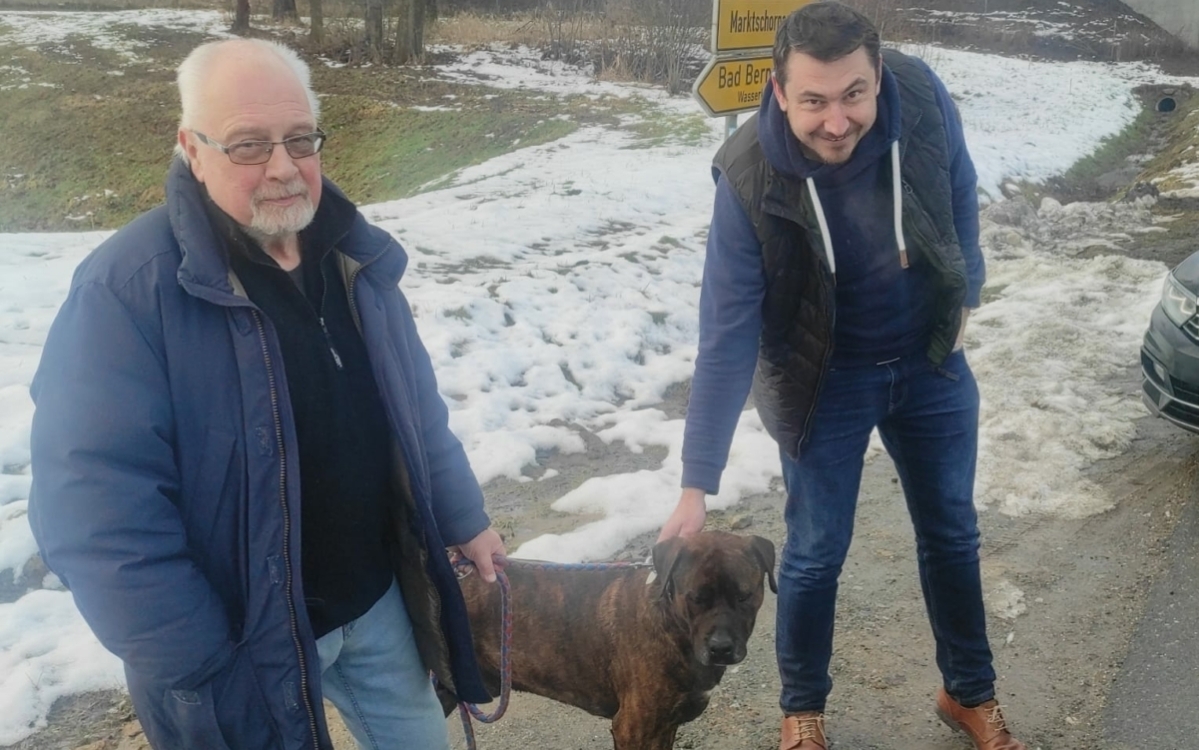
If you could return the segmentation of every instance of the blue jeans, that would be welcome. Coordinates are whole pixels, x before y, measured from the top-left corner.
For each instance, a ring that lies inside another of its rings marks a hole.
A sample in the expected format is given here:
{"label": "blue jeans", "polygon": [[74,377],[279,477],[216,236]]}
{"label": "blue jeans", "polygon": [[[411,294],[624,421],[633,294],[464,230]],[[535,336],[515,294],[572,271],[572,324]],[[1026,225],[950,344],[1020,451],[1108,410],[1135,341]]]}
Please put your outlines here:
{"label": "blue jeans", "polygon": [[445,716],[417,650],[412,628],[398,585],[394,581],[387,592],[365,615],[317,639],[317,647],[322,673],[322,692],[338,710],[360,750],[376,750],[406,747],[434,750],[450,750]]}
{"label": "blue jeans", "polygon": [[828,371],[799,461],[783,458],[783,474],[788,496],[785,513],[787,532],[779,573],[776,648],[782,686],[780,703],[784,713],[823,709],[833,683],[829,674],[838,580],[851,540],[865,454],[872,429],[877,427],[901,481],[915,532],[920,581],[936,644],[936,658],[947,692],[961,703],[974,704],[993,698],[995,676],[987,636],[979,566],[979,535],[973,497],[977,447],[979,395],[963,352],[958,351],[937,369],[922,352],[887,363]]}

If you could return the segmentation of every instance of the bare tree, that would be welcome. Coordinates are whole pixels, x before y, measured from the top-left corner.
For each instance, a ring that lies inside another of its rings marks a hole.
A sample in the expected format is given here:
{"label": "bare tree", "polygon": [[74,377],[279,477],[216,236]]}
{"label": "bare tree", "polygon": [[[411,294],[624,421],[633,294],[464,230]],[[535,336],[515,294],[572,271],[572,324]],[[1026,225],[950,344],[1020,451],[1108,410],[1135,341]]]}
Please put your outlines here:
{"label": "bare tree", "polygon": [[423,34],[426,16],[426,4],[429,0],[397,0],[397,23],[394,62],[398,64],[403,64],[418,60],[423,56]]}
{"label": "bare tree", "polygon": [[235,11],[235,16],[231,31],[235,33],[243,33],[249,30],[250,26],[250,11],[249,0],[236,0]]}
{"label": "bare tree", "polygon": [[272,11],[272,17],[277,21],[289,21],[296,22],[299,18],[295,0],[273,0]]}
{"label": "bare tree", "polygon": [[310,21],[309,40],[312,45],[318,46],[322,44],[324,40],[323,29],[323,11],[322,0],[309,0],[310,12]]}
{"label": "bare tree", "polygon": [[384,36],[383,25],[384,15],[383,0],[365,0],[365,39],[368,56],[377,59],[381,58],[384,44]]}

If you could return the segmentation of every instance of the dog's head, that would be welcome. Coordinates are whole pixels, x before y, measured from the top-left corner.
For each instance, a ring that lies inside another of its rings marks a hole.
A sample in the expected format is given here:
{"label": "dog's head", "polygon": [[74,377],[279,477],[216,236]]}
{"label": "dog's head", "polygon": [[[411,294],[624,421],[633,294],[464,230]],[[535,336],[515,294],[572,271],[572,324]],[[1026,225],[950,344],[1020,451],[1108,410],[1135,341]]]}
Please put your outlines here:
{"label": "dog's head", "polygon": [[653,561],[663,605],[689,632],[694,656],[702,665],[723,666],[737,664],[746,657],[746,646],[764,596],[764,580],[768,582],[772,591],[778,593],[774,573],[775,551],[772,543],[763,537],[738,535],[722,532],[705,532],[693,536],[662,541],[653,548]]}

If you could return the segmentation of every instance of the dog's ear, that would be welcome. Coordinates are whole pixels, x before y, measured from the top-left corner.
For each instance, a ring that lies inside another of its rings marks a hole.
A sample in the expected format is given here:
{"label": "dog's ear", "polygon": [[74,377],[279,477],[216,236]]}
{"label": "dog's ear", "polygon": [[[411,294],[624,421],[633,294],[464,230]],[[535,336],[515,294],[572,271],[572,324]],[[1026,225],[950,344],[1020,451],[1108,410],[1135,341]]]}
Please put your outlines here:
{"label": "dog's ear", "polygon": [[654,570],[661,583],[661,596],[668,599],[673,598],[675,590],[673,575],[681,560],[686,555],[686,543],[682,537],[674,537],[658,543],[652,548],[652,555]]}
{"label": "dog's ear", "polygon": [[777,595],[778,589],[774,571],[775,559],[775,549],[772,542],[760,536],[751,536],[751,552],[763,569],[767,577],[771,591]]}

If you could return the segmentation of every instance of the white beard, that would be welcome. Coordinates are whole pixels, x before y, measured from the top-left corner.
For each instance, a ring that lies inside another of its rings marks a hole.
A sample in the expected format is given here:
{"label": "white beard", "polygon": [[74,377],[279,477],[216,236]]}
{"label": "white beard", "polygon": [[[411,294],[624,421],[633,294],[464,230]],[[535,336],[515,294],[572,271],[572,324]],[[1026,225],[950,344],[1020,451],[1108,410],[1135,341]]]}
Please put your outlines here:
{"label": "white beard", "polygon": [[[312,202],[307,185],[299,175],[292,180],[280,186],[258,188],[252,197],[251,206],[252,215],[250,224],[246,229],[249,234],[260,242],[296,234],[310,224],[314,217],[316,208]],[[300,199],[292,205],[284,207],[273,206],[265,201],[299,194]]]}

